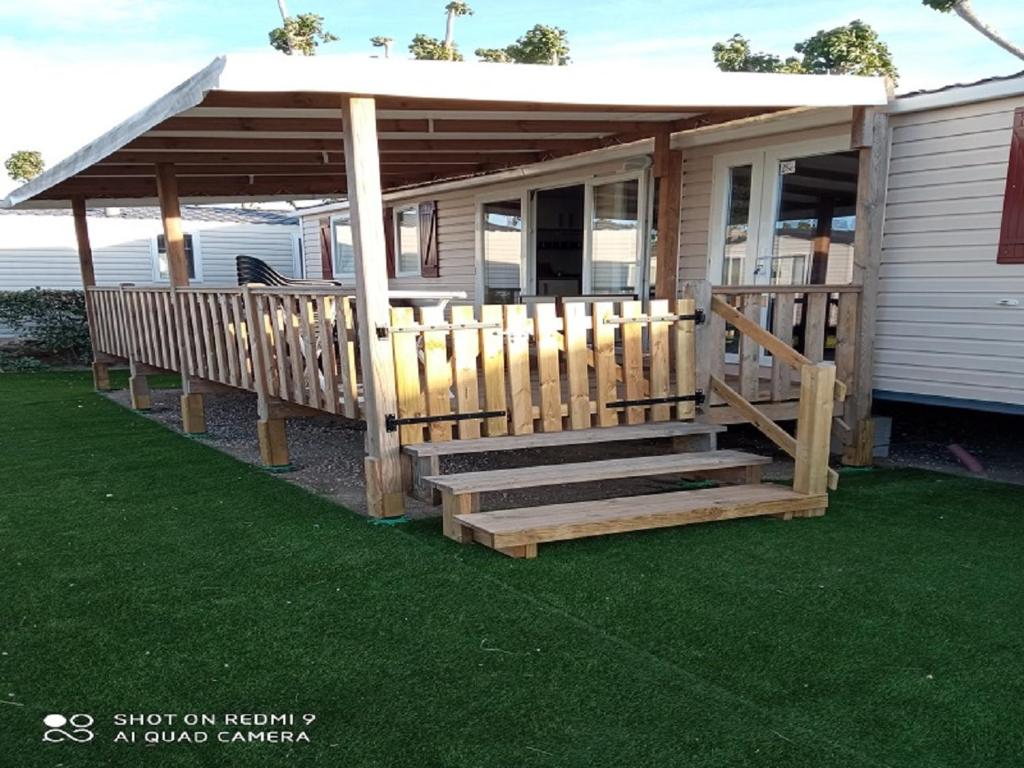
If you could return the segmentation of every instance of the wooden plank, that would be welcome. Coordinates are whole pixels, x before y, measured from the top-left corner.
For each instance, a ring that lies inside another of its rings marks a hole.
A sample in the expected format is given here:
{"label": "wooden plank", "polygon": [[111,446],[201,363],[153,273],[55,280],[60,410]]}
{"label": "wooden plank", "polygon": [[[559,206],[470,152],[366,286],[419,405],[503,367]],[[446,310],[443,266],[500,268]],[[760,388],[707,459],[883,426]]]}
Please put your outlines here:
{"label": "wooden plank", "polygon": [[824,351],[825,333],[827,325],[827,314],[829,302],[828,294],[817,294],[805,295],[804,336],[804,356],[814,363],[821,362],[824,358]]}
{"label": "wooden plank", "polygon": [[[479,329],[470,327],[452,330],[452,365],[457,413],[470,413],[479,411],[478,360],[480,354],[479,337]],[[458,439],[472,439],[481,437],[481,421],[477,419],[457,421]],[[473,325],[476,321],[473,307],[456,305],[450,308],[451,322],[456,325],[466,324]]]}
{"label": "wooden plank", "polygon": [[[486,325],[497,325],[498,328],[480,329],[480,341],[482,353],[482,365],[484,377],[484,391],[485,411],[507,411],[506,399],[503,310],[501,306],[484,304],[481,308],[481,322]],[[485,433],[490,437],[508,434],[508,415],[485,419]]]}
{"label": "wooden plank", "polygon": [[609,302],[595,302],[592,306],[595,381],[596,387],[596,424],[602,427],[619,425],[619,412],[607,408],[607,403],[618,400],[615,352],[615,334],[617,326],[605,322],[605,319],[614,315],[614,305]]}
{"label": "wooden plank", "polygon": [[218,380],[216,353],[214,338],[214,333],[211,321],[207,295],[203,294],[195,294],[199,309],[201,331],[205,348],[205,363],[203,379]]}
{"label": "wooden plank", "polygon": [[825,508],[828,504],[827,495],[807,496],[782,487],[766,485],[744,485],[544,506],[523,509],[503,510],[456,516],[457,522],[474,530],[474,539],[478,532],[487,535],[495,548],[537,543],[753,516],[770,515]]}
{"label": "wooden plank", "polygon": [[[393,350],[395,361],[397,415],[402,418],[426,416],[426,406],[424,390],[420,380],[418,348],[418,335],[410,333],[393,334]],[[422,442],[424,438],[424,425],[420,424],[400,425],[400,442],[404,445]],[[414,323],[414,309],[409,307],[392,307],[391,312],[391,320],[393,327],[404,326]]]}
{"label": "wooden plank", "polygon": [[[759,399],[760,346],[753,336],[736,328],[740,335],[739,367],[740,391],[741,395],[749,401],[755,401]],[[751,294],[742,298],[742,314],[749,324],[760,326],[762,296],[758,294]]]}
{"label": "wooden plank", "polygon": [[317,298],[317,330],[323,382],[324,407],[330,412],[336,414],[341,412],[337,382],[337,352],[335,344],[334,324],[335,314],[334,303],[336,298],[327,296],[322,296]]}
{"label": "wooden plank", "polygon": [[[664,398],[670,396],[670,375],[671,367],[669,337],[670,327],[675,323],[659,322],[651,322],[649,326],[649,368],[650,384],[649,397],[654,398]],[[671,418],[671,406],[667,404],[655,404],[650,407],[650,421],[664,421]],[[665,316],[669,314],[669,301],[664,298],[650,301],[649,316]]]}
{"label": "wooden plank", "polygon": [[711,424],[669,421],[665,422],[653,422],[637,425],[625,425],[592,428],[588,430],[566,430],[561,432],[528,434],[455,441],[441,444],[427,443],[403,447],[403,451],[411,456],[453,455],[539,448],[611,442],[623,442],[713,434],[725,431],[724,427]]}
{"label": "wooden plank", "polygon": [[562,430],[562,409],[558,335],[562,327],[562,320],[558,317],[555,304],[539,304],[534,307],[536,355],[540,404],[541,427],[544,432],[553,432]]}
{"label": "wooden plank", "polygon": [[[794,297],[792,293],[776,294],[773,299],[773,318],[772,323],[773,335],[791,350],[793,342]],[[792,396],[792,365],[779,348],[772,346],[768,349],[772,356],[771,393],[771,400],[777,402],[787,400]]]}
{"label": "wooden plank", "polygon": [[250,352],[249,329],[250,325],[243,310],[242,297],[238,294],[234,294],[228,297],[231,314],[231,319],[235,333],[234,338],[239,369],[239,382],[241,387],[248,389],[253,388],[253,360]]}
{"label": "wooden plank", "polygon": [[716,378],[724,381],[725,377],[726,329],[726,322],[722,315],[716,311],[708,312],[708,326],[707,343],[710,350],[710,363],[708,379],[708,398],[707,402],[709,406],[720,404],[722,400],[714,390],[711,382]]}
{"label": "wooden plank", "polygon": [[261,358],[261,377],[265,380],[266,386],[265,392],[269,396],[280,397],[281,387],[281,381],[275,360],[276,350],[276,305],[273,297],[250,294],[257,308],[257,329]]}
{"label": "wooden plank", "polygon": [[658,133],[655,138],[654,173],[659,193],[657,220],[655,295],[658,299],[673,300],[677,299],[677,289],[679,254],[679,241],[683,152],[671,150],[671,135],[668,129]]}
{"label": "wooden plank", "polygon": [[825,494],[831,482],[829,463],[831,430],[834,396],[835,367],[831,365],[804,366],[801,372],[801,388],[800,409],[794,458],[795,462],[793,486],[794,491],[805,494]]}
{"label": "wooden plank", "polygon": [[335,303],[335,325],[337,332],[340,385],[344,416],[351,419],[357,418],[359,414],[358,401],[356,336],[351,298],[342,296]]}
{"label": "wooden plank", "polygon": [[[679,320],[672,325],[672,335],[673,359],[675,370],[675,394],[680,397],[694,394],[697,388],[696,343],[696,324],[694,320]],[[694,418],[696,414],[695,402],[690,401],[680,401],[676,407],[676,419],[685,420]],[[696,308],[694,300],[689,298],[674,301],[675,313],[680,316],[692,316]],[[703,390],[707,395],[709,390]]]}
{"label": "wooden plank", "polygon": [[278,399],[295,401],[290,390],[290,379],[286,349],[286,339],[288,318],[285,310],[284,297],[274,296],[267,296],[273,339],[273,347],[274,351],[272,369],[277,378],[277,388],[275,393]]}
{"label": "wooden plank", "polygon": [[706,452],[682,453],[549,465],[543,465],[434,476],[425,478],[437,488],[457,495],[592,482],[610,479],[646,477],[668,475],[683,475],[739,467],[757,466],[772,463],[770,458],[739,451],[710,451]]}
{"label": "wooden plank", "polygon": [[317,349],[316,317],[315,300],[307,295],[301,294],[297,297],[300,326],[299,331],[303,346],[303,354],[308,396],[307,404],[311,407],[320,410],[327,410],[321,384],[321,375]]}
{"label": "wooden plank", "polygon": [[[645,383],[643,367],[643,323],[626,323],[621,326],[622,362],[624,385],[624,399],[629,400],[641,399],[644,397]],[[621,303],[620,315],[624,318],[636,317],[642,314],[642,303],[638,301],[627,301]],[[625,411],[627,424],[637,424],[645,422],[645,408],[638,406],[629,406]]]}
{"label": "wooden plank", "polygon": [[265,331],[264,320],[261,297],[251,294],[249,287],[244,287],[241,299],[241,310],[244,314],[248,338],[249,358],[251,365],[250,384],[255,391],[266,399],[268,395],[268,364],[269,348]]}
{"label": "wooden plank", "polygon": [[[451,414],[451,367],[449,363],[447,343],[448,331],[431,331],[423,333],[424,379],[425,386],[427,414],[431,416],[446,416]],[[428,425],[429,439],[433,442],[452,440],[452,422],[437,422]],[[420,309],[420,323],[424,325],[432,325],[444,323],[443,309],[436,307],[425,307]]]}
{"label": "wooden plank", "polygon": [[310,404],[304,376],[303,353],[303,346],[301,342],[299,330],[301,323],[301,299],[296,294],[290,294],[283,298],[283,304],[286,309],[285,316],[288,343],[286,348],[286,352],[291,373],[291,401],[300,404]]}
{"label": "wooden plank", "polygon": [[848,392],[853,391],[856,365],[859,296],[855,294],[844,293],[839,295],[838,318],[835,353],[836,379],[847,387]]}
{"label": "wooden plank", "polygon": [[588,373],[587,320],[586,307],[581,303],[566,303],[563,308],[564,318],[564,332],[566,364],[569,392],[568,415],[570,429],[585,429],[591,426],[590,390]]}
{"label": "wooden plank", "polygon": [[504,305],[506,336],[506,356],[508,365],[509,399],[511,414],[511,429],[514,435],[525,435],[533,432],[533,409],[529,354],[529,322],[525,305]]}
{"label": "wooden plank", "polygon": [[229,294],[220,294],[216,297],[219,307],[221,321],[220,326],[224,342],[224,354],[227,361],[227,383],[235,387],[241,387],[239,358],[237,341],[238,335],[238,328],[231,315]]}
{"label": "wooden plank", "polygon": [[343,96],[341,102],[347,188],[355,257],[357,315],[359,319],[359,349],[364,392],[363,411],[367,427],[366,436],[367,461],[365,465],[368,509],[371,515],[379,517],[401,515],[405,508],[398,432],[387,431],[386,418],[397,410],[394,364],[391,334],[383,332],[390,324],[385,242],[376,118],[376,107],[373,97]]}

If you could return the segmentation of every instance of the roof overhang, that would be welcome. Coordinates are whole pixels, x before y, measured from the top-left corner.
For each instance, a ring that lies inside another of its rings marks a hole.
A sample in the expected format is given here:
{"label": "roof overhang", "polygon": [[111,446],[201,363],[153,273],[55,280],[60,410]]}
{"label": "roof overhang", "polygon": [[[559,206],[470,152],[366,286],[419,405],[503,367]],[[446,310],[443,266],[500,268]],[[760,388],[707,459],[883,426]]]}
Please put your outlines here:
{"label": "roof overhang", "polygon": [[345,194],[341,100],[346,95],[373,96],[376,100],[382,183],[385,190],[493,173],[612,146],[632,143],[666,132],[674,134],[797,107],[880,106],[888,102],[883,78],[737,73],[714,73],[671,76],[663,70],[615,67],[568,67],[391,60],[344,57],[285,57],[278,55],[235,55],[218,58],[163,97],[9,195],[2,207],[61,207],[74,197],[125,205],[152,203],[156,198],[155,164],[174,163],[183,202],[222,202],[234,200],[320,198]]}

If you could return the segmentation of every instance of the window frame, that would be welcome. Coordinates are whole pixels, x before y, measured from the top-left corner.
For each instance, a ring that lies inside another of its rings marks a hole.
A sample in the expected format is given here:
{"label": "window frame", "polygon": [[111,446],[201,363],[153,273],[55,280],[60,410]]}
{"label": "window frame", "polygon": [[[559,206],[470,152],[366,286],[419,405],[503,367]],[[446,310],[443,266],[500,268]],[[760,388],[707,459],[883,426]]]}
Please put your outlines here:
{"label": "window frame", "polygon": [[[419,202],[415,203],[403,203],[392,206],[392,214],[394,234],[394,270],[395,278],[421,277],[423,254],[420,247],[419,216]],[[402,248],[402,236],[400,222],[402,212],[412,212],[415,221],[416,231],[414,241],[416,260],[414,268],[407,270],[403,270],[401,261],[403,253]]]}
{"label": "window frame", "polygon": [[[182,232],[183,240],[187,238],[191,240],[193,257],[192,264],[194,274],[189,276],[189,281],[199,283],[203,282],[201,238],[199,230],[186,230]],[[153,283],[170,283],[170,276],[169,263],[167,274],[162,274],[160,270],[160,259],[159,238],[164,236],[164,232],[160,231],[150,239],[151,264]]]}
{"label": "window frame", "polygon": [[336,227],[338,223],[343,223],[351,228],[351,215],[347,212],[329,215],[330,225],[331,267],[333,279],[341,282],[350,281],[354,283],[356,279],[355,268],[354,246],[353,249],[353,263],[351,272],[342,272],[339,268],[337,246]]}

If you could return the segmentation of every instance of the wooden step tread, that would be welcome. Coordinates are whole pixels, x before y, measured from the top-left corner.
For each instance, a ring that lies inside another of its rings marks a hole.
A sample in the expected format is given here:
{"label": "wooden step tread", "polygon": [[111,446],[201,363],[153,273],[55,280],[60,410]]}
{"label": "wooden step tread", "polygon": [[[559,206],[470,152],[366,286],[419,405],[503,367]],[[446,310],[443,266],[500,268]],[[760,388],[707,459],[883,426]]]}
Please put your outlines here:
{"label": "wooden step tread", "polygon": [[612,442],[711,434],[725,432],[725,427],[719,425],[693,422],[673,422],[669,421],[564,431],[456,440],[405,445],[402,450],[407,454],[418,457],[450,455],[573,445],[598,442]]}
{"label": "wooden step tread", "polygon": [[456,494],[475,493],[588,482],[609,479],[692,473],[761,465],[771,463],[769,458],[739,451],[722,450],[714,451],[647,456],[585,462],[545,465],[508,469],[429,476],[424,479],[436,487]]}
{"label": "wooden step tread", "polygon": [[827,495],[813,496],[801,494],[782,486],[761,484],[734,486],[668,493],[457,515],[454,520],[464,528],[471,529],[475,540],[496,549],[508,549],[545,542],[761,515],[772,515],[825,509],[828,503]]}

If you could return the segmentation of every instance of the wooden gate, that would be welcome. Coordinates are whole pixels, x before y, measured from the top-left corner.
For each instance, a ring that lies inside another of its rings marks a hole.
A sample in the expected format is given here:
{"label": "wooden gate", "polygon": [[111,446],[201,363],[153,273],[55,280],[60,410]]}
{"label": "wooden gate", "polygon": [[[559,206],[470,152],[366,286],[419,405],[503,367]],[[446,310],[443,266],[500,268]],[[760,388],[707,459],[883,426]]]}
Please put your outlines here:
{"label": "wooden gate", "polygon": [[530,311],[523,305],[452,306],[446,314],[441,308],[392,308],[391,331],[394,351],[398,413],[390,416],[389,427],[399,429],[402,444],[516,434],[693,418],[695,414],[695,309],[693,299],[651,301],[646,312],[640,301],[549,304],[536,304]]}

